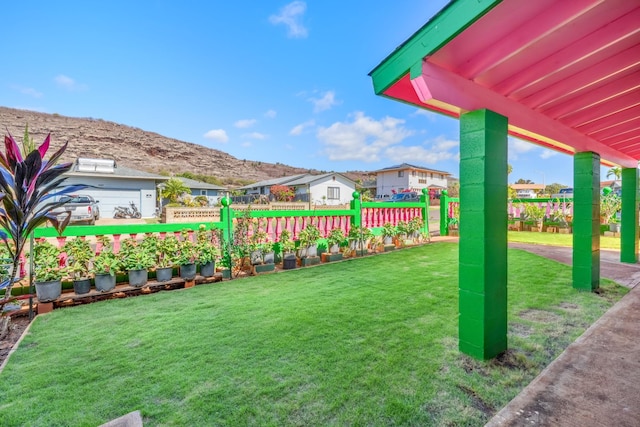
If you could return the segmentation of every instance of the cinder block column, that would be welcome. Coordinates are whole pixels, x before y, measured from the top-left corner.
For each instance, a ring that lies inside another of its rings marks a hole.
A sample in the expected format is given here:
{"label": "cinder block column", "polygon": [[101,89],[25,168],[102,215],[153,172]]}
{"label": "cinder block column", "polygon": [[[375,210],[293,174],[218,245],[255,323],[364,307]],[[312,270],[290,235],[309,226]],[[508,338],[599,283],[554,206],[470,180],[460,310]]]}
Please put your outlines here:
{"label": "cinder block column", "polygon": [[639,217],[638,213],[639,209],[639,199],[638,195],[639,185],[639,176],[637,168],[622,168],[622,198],[621,221],[621,262],[630,263],[636,263],[638,260],[638,251],[639,229],[638,225]]}
{"label": "cinder block column", "polygon": [[507,124],[507,118],[489,110],[477,110],[461,115],[460,154],[459,298],[459,350],[480,360],[491,359],[507,349]]}
{"label": "cinder block column", "polygon": [[573,227],[573,288],[591,291],[599,288],[600,276],[600,155],[593,152],[582,152],[574,154],[574,204]]}

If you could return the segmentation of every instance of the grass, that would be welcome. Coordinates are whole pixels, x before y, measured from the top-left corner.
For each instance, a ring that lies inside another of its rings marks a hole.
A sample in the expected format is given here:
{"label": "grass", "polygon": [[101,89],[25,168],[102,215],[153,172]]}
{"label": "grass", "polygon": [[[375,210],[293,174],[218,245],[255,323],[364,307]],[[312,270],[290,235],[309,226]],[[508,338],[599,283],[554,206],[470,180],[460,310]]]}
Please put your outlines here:
{"label": "grass", "polygon": [[457,352],[457,244],[439,243],[362,259],[176,291],[57,310],[38,318],[0,377],[0,409],[4,426],[49,426],[98,425],[133,410],[142,410],[145,426],[164,425],[483,425],[627,290],[605,280],[601,294],[573,291],[570,267],[518,250],[509,250],[509,353],[491,362],[478,362]]}
{"label": "grass", "polygon": [[[516,231],[508,231],[508,240],[511,242],[516,242],[536,244],[558,246],[573,247],[573,235],[569,234],[562,234],[538,232]],[[620,238],[618,237],[600,236],[600,248],[605,249],[620,250]]]}

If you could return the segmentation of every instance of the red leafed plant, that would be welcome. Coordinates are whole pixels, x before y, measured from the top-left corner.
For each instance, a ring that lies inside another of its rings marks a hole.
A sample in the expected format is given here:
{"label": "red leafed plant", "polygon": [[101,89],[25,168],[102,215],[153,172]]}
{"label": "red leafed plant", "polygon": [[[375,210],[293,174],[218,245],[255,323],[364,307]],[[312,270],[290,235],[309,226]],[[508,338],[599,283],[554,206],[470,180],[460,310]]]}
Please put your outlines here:
{"label": "red leafed plant", "polygon": [[[71,169],[72,163],[56,164],[65,150],[67,144],[51,155],[50,159],[44,159],[50,144],[50,134],[39,147],[28,152],[26,139],[25,141],[25,157],[10,132],[5,138],[5,153],[0,152],[0,229],[0,243],[6,246],[13,265],[10,276],[0,283],[0,290],[4,290],[4,295],[0,301],[0,312],[4,314],[5,305],[15,299],[11,295],[12,286],[20,280],[19,263],[20,256],[30,235],[36,227],[48,221],[52,223],[59,233],[63,231],[70,219],[70,213],[61,221],[49,211],[63,205],[66,201],[60,201],[60,196],[87,187],[83,185],[63,186],[65,179],[62,175]],[[0,321],[0,338],[9,329],[9,316],[4,316]],[[25,139],[29,136],[25,131]]]}
{"label": "red leafed plant", "polygon": [[292,201],[295,196],[295,192],[293,188],[283,185],[274,185],[270,187],[270,193],[274,196],[277,201],[282,202],[288,202]]}

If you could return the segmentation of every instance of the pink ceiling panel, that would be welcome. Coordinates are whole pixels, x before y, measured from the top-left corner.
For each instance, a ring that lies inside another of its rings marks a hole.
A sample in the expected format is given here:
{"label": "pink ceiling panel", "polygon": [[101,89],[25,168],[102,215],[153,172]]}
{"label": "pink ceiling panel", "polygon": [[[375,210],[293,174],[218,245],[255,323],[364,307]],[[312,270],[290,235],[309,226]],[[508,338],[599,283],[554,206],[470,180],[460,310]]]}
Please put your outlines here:
{"label": "pink ceiling panel", "polygon": [[601,130],[608,129],[618,124],[640,117],[640,106],[636,106],[620,112],[593,121],[586,124],[574,127],[575,129],[584,134],[588,135]]}
{"label": "pink ceiling panel", "polygon": [[[433,62],[447,69],[455,69],[458,74],[469,79],[473,79],[485,70],[505,61],[510,57],[550,31],[564,24],[603,0],[576,0],[558,3],[554,0],[526,2],[503,2],[491,12],[491,20],[501,24],[490,26],[490,32],[481,20],[455,39],[431,58]],[[555,5],[555,13],[551,14],[546,12]],[[440,61],[444,57],[448,57],[449,61]]]}
{"label": "pink ceiling panel", "polygon": [[608,100],[591,107],[583,109],[574,113],[567,114],[557,120],[570,127],[576,127],[617,113],[636,106],[640,105],[640,91],[636,90]]}
{"label": "pink ceiling panel", "polygon": [[565,102],[546,108],[537,109],[541,112],[553,118],[562,117],[573,112],[577,112],[590,107],[614,97],[619,96],[636,89],[640,88],[640,73],[634,73],[607,83],[598,87],[596,85],[580,91],[577,91],[566,97]]}
{"label": "pink ceiling panel", "polygon": [[[617,53],[607,49],[619,44],[617,48],[621,51],[639,43],[638,34],[640,30],[637,24],[640,20],[640,7],[633,11],[624,15],[610,24],[603,20],[594,32],[592,27],[581,28],[581,38],[566,38],[560,37],[564,31],[558,31],[553,37],[549,37],[532,48],[520,54],[509,62],[510,69],[492,70],[489,77],[483,80],[483,84],[488,85],[498,92],[516,98],[524,98],[528,92],[522,93],[527,87],[541,83],[543,87],[555,81],[545,82],[551,77],[564,71],[566,75],[559,78],[561,80],[567,76],[578,72],[602,61],[611,55]],[[631,39],[625,43],[626,37]],[[540,90],[539,86],[533,92]],[[573,28],[573,24],[566,27]],[[609,15],[614,12],[610,10]]]}
{"label": "pink ceiling panel", "polygon": [[613,137],[626,132],[636,130],[640,135],[640,116],[635,118],[624,122],[617,123],[614,125],[605,129],[595,132],[590,133],[589,136],[598,140],[604,141],[608,138]]}
{"label": "pink ceiling panel", "polygon": [[[523,99],[511,97],[532,108],[539,110],[557,105],[573,97],[576,92],[592,89],[618,79],[640,72],[640,44],[635,46],[594,65],[590,66],[575,74],[561,73],[556,74],[551,78],[558,81],[546,88],[541,88],[542,84],[529,87],[539,87],[539,91],[528,97]],[[560,76],[564,76],[564,80],[558,80]]]}
{"label": "pink ceiling panel", "polygon": [[613,138],[608,139],[603,142],[607,145],[614,147],[622,145],[628,145],[629,141],[633,141],[639,139],[640,139],[640,133],[636,131],[627,132],[627,133],[619,135]]}

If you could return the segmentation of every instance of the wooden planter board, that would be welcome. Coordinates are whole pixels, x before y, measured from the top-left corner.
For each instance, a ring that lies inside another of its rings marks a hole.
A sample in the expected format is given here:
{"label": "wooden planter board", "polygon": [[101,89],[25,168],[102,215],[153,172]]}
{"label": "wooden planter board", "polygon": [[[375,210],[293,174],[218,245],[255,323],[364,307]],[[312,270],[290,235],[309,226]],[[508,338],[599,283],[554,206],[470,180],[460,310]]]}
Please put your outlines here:
{"label": "wooden planter board", "polygon": [[384,245],[384,252],[388,252],[396,249],[395,245]]}
{"label": "wooden planter board", "polygon": [[301,259],[301,266],[305,267],[308,266],[316,265],[320,264],[320,257],[316,256],[317,257],[306,257]]}
{"label": "wooden planter board", "polygon": [[253,270],[252,274],[254,275],[263,273],[267,273],[274,272],[275,270],[275,266],[274,262],[269,264],[261,264],[253,266]]}
{"label": "wooden planter board", "polygon": [[322,253],[321,257],[322,257],[322,263],[339,261],[343,259],[343,254],[341,253],[329,254],[331,253]]}

